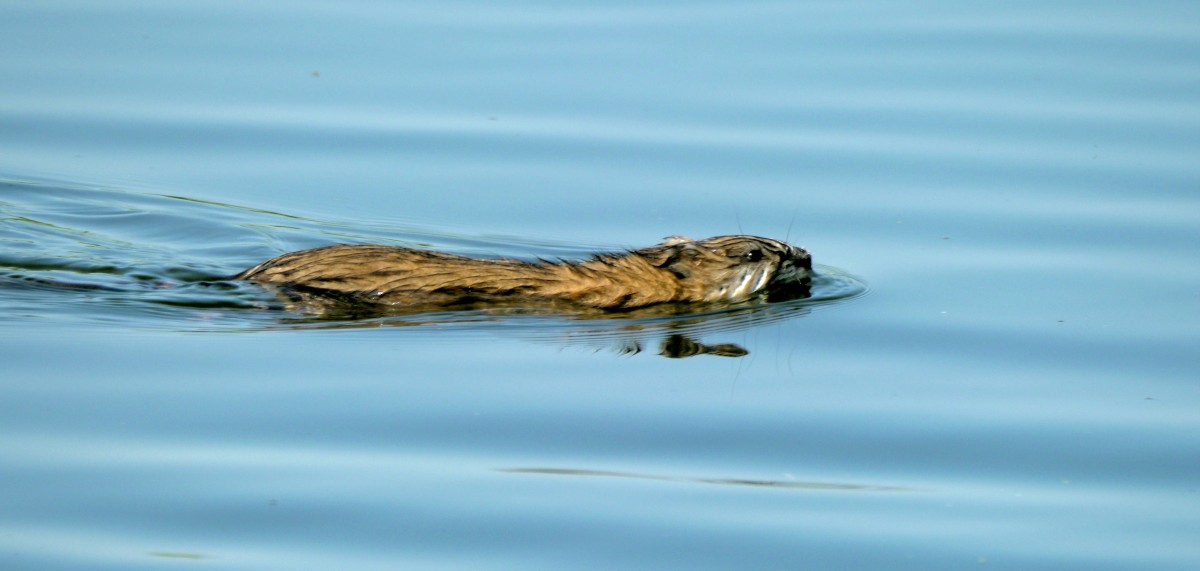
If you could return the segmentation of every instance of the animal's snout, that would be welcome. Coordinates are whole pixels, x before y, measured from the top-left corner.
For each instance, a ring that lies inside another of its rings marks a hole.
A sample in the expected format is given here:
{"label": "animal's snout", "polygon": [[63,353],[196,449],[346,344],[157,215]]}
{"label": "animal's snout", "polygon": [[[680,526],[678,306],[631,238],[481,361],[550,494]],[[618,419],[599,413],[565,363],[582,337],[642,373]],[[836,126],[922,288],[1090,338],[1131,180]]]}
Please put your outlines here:
{"label": "animal's snout", "polygon": [[791,258],[795,265],[806,270],[812,270],[812,261],[811,256],[807,251],[802,248],[792,247]]}

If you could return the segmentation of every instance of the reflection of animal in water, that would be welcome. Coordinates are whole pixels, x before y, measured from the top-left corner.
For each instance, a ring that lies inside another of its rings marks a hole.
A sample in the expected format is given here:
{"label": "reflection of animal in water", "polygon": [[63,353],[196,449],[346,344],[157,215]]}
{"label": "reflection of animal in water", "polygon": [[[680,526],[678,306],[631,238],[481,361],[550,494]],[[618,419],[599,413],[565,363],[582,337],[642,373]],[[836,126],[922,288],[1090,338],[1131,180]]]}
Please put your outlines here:
{"label": "reflection of animal in water", "polygon": [[681,358],[704,354],[732,357],[740,357],[748,354],[747,350],[736,344],[726,343],[707,345],[694,340],[682,334],[672,334],[663,339],[660,349],[660,354],[672,358]]}
{"label": "reflection of animal in water", "polygon": [[[671,333],[663,338],[659,346],[659,354],[669,358],[682,358],[705,354],[728,357],[741,357],[750,353],[744,348],[733,343],[704,344],[683,333]],[[620,352],[629,354],[640,353],[642,349],[641,343],[635,339],[631,339],[619,348]]]}
{"label": "reflection of animal in water", "polygon": [[739,235],[696,240],[673,236],[657,246],[620,253],[599,254],[586,261],[523,261],[511,259],[478,259],[444,253],[381,245],[338,245],[281,255],[233,276],[238,279],[277,285],[298,299],[405,306],[455,306],[500,303],[512,304],[563,303],[613,312],[659,304],[740,302],[757,297],[807,297],[812,271],[811,256],[804,250],[776,240]]}

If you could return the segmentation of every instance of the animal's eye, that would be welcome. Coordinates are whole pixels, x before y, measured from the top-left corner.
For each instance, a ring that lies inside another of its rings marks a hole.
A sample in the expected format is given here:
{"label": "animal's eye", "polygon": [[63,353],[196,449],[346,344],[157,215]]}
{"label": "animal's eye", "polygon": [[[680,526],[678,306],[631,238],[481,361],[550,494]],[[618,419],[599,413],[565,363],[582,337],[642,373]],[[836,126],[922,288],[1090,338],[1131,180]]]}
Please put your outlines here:
{"label": "animal's eye", "polygon": [[762,251],[757,249],[748,251],[744,255],[745,259],[750,262],[757,262],[761,260],[763,255]]}

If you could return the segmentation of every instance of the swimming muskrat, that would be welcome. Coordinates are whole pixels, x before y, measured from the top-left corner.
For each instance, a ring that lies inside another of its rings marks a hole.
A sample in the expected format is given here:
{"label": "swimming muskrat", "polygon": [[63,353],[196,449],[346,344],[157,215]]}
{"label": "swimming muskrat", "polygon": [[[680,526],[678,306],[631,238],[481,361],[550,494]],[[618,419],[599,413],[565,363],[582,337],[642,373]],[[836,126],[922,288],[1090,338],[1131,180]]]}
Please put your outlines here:
{"label": "swimming muskrat", "polygon": [[280,286],[286,290],[338,300],[395,305],[450,306],[486,302],[563,302],[606,310],[624,310],[665,303],[740,302],[759,295],[805,296],[812,272],[811,256],[806,250],[778,241],[744,234],[697,240],[676,236],[667,238],[662,244],[633,251],[599,254],[585,261],[524,261],[512,259],[479,259],[439,252],[384,245],[337,245],[283,254],[231,277]]}

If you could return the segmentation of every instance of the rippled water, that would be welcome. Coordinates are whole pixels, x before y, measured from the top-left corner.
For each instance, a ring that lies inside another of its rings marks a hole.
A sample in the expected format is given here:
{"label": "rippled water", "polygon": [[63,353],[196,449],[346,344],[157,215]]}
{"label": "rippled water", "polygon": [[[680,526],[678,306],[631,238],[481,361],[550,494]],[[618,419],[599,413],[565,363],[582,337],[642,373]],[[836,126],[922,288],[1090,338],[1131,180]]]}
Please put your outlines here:
{"label": "rippled water", "polygon": [[[1200,122],[1200,11],[1194,3],[783,3],[599,4],[207,3],[189,6],[132,1],[100,4],[49,1],[0,7],[0,569],[708,568],[713,569],[1196,569],[1200,561]],[[666,235],[712,236],[736,232],[781,238],[811,250],[821,275],[809,300],[699,310],[681,315],[478,311],[323,318],[287,310],[268,290],[223,278],[282,252],[340,242],[397,244],[479,256],[567,258],[658,243]]]}

